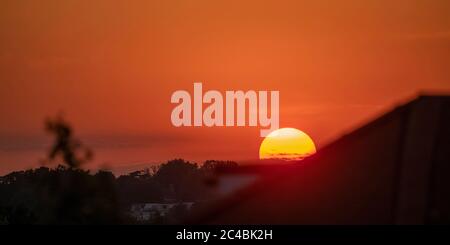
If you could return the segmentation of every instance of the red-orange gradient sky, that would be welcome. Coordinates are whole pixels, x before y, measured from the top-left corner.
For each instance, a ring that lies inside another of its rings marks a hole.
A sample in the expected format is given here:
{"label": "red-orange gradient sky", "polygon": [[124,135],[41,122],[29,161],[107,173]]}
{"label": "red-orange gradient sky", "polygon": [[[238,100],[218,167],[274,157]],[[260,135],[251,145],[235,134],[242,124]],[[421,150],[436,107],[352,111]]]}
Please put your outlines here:
{"label": "red-orange gradient sky", "polygon": [[172,92],[179,89],[192,90],[193,82],[203,82],[204,89],[233,90],[280,90],[280,122],[282,127],[295,127],[308,133],[319,147],[420,91],[450,91],[450,0],[427,1],[415,0],[390,1],[386,0],[312,1],[167,1],[57,0],[27,1],[5,0],[0,2],[0,174],[37,165],[37,159],[44,157],[48,138],[43,131],[43,119],[64,110],[66,119],[72,123],[78,136],[97,153],[92,167],[107,166],[121,168],[147,162],[151,163],[181,157],[189,160],[220,159],[241,160],[258,158],[259,128],[174,128],[170,122]]}

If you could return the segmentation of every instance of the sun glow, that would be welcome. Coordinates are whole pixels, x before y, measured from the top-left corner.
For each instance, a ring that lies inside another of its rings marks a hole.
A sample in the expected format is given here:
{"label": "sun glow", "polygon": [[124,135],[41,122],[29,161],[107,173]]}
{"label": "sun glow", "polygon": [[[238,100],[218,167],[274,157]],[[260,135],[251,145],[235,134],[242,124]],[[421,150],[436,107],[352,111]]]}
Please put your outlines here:
{"label": "sun glow", "polygon": [[265,138],[261,144],[259,154],[260,159],[270,159],[293,160],[300,160],[313,154],[316,153],[316,148],[314,143],[310,137],[305,133],[297,129],[293,128],[282,128],[272,132],[267,136]]}

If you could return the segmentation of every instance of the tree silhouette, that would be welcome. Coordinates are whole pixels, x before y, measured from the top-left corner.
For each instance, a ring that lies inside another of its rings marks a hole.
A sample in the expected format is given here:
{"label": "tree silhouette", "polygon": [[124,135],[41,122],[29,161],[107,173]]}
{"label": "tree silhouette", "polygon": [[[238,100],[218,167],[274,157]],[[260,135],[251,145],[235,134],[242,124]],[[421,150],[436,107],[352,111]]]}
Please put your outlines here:
{"label": "tree silhouette", "polygon": [[80,141],[74,138],[71,127],[60,116],[46,121],[46,130],[52,134],[55,139],[47,157],[49,162],[61,157],[65,165],[59,165],[53,169],[43,167],[33,170],[14,172],[0,178],[0,219],[9,223],[44,224],[108,224],[119,223],[121,217],[118,205],[114,175],[109,172],[101,171],[94,175],[78,167],[92,158],[92,152],[82,145]]}
{"label": "tree silhouette", "polygon": [[61,116],[57,116],[56,118],[52,119],[47,119],[46,124],[46,131],[54,135],[55,139],[54,143],[48,155],[49,160],[51,161],[56,159],[56,157],[61,156],[65,164],[66,164],[71,168],[78,168],[84,163],[92,159],[93,155],[92,151],[82,145],[81,141],[74,139],[72,130],[70,126]]}
{"label": "tree silhouette", "polygon": [[179,223],[191,209],[187,210],[181,202],[193,202],[198,206],[214,196],[211,188],[205,185],[205,177],[213,173],[219,167],[234,167],[236,162],[207,160],[200,168],[196,163],[189,162],[182,159],[176,159],[116,178],[111,172],[102,171],[92,174],[88,171],[81,169],[81,165],[91,160],[93,155],[91,151],[75,138],[71,126],[60,116],[45,120],[45,129],[54,139],[47,156],[46,163],[60,161],[56,168],[43,167],[22,171],[13,172],[0,178],[0,224],[95,224],[140,223],[129,214],[130,207],[134,204],[155,202],[160,203],[180,203],[167,216],[157,215],[145,223],[159,224],[166,223]]}

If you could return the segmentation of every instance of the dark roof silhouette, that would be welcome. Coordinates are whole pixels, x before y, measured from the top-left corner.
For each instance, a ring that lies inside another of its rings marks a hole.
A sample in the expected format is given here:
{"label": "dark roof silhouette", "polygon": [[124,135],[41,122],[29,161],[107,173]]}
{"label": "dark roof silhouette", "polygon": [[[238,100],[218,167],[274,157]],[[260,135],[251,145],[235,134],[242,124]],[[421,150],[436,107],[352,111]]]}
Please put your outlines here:
{"label": "dark roof silhouette", "polygon": [[[220,201],[194,218],[191,222],[205,224],[403,224],[450,223],[450,96],[421,96],[416,99],[391,111],[362,127],[346,135],[323,148],[316,154],[291,166],[284,171],[275,171],[253,185]],[[279,169],[284,167],[281,163]]]}

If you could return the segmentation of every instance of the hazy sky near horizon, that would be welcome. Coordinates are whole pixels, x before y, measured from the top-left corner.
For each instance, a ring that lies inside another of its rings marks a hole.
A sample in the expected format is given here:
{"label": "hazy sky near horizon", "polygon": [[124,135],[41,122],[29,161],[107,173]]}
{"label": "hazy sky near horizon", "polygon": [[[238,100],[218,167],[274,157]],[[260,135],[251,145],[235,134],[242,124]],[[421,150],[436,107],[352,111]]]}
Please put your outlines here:
{"label": "hazy sky near horizon", "polygon": [[75,129],[75,134],[97,153],[93,166],[123,167],[144,162],[157,162],[180,157],[190,160],[220,159],[241,160],[258,158],[259,128],[174,128],[169,120],[173,106],[169,97],[177,89],[192,91],[194,82],[202,82],[205,90],[280,90],[280,127],[296,127],[309,134],[319,147],[422,91],[450,92],[450,2],[446,0],[424,1],[420,0],[316,1],[164,1],[134,0],[130,1],[98,0],[91,1],[59,0],[25,1],[3,0],[0,5],[0,174],[37,165],[38,159],[44,157],[49,141],[43,130],[44,118],[62,112]]}

